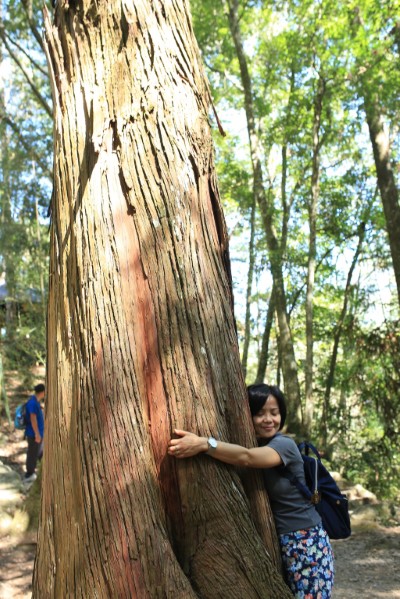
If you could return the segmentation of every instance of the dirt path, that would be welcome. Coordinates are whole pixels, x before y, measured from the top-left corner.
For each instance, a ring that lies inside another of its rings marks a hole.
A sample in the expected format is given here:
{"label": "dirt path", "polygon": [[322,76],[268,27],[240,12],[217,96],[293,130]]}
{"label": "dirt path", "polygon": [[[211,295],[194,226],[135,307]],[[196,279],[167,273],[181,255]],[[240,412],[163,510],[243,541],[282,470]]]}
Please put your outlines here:
{"label": "dirt path", "polygon": [[32,594],[32,576],[36,547],[36,542],[35,535],[24,535],[18,538],[12,537],[7,537],[0,539],[0,599],[30,599]]}
{"label": "dirt path", "polygon": [[[26,455],[26,441],[23,440],[23,431],[15,431],[13,425],[10,426],[3,417],[0,421],[0,582],[0,599],[30,599],[32,594],[32,575],[36,549],[36,532],[24,532],[26,521],[22,518],[17,519],[17,524],[13,523],[11,530],[6,529],[7,516],[13,517],[12,503],[15,508],[23,508],[26,490],[23,485],[18,483],[23,478]],[[17,373],[9,373],[7,379],[7,395],[10,400],[11,414],[14,414],[16,405],[25,401],[29,394],[29,390],[23,387]],[[34,384],[44,382],[44,368],[39,366],[32,371],[34,378]],[[14,479],[6,474],[10,467],[14,474]]]}
{"label": "dirt path", "polygon": [[[400,527],[396,527],[361,533],[355,532],[351,538],[343,541],[333,541],[336,560],[336,580],[332,599],[400,599],[400,570],[398,566],[398,551],[400,547]],[[31,581],[35,551],[35,542],[34,535],[26,535],[16,539],[8,538],[0,539],[0,599],[31,599]]]}
{"label": "dirt path", "polygon": [[349,539],[333,542],[335,555],[336,574],[333,599],[400,599],[400,569],[398,565],[400,544],[400,527],[393,527],[361,532],[355,530]]}
{"label": "dirt path", "polygon": [[[22,508],[25,496],[23,486],[19,482],[23,475],[23,465],[25,460],[26,444],[22,438],[22,433],[10,431],[7,425],[2,425],[0,432],[0,575],[0,599],[31,599],[31,585],[33,566],[36,549],[36,533],[28,532],[23,532],[19,534],[13,529],[11,534],[4,534],[8,522],[5,515],[13,516],[13,508]],[[15,477],[6,476],[11,468]]]}

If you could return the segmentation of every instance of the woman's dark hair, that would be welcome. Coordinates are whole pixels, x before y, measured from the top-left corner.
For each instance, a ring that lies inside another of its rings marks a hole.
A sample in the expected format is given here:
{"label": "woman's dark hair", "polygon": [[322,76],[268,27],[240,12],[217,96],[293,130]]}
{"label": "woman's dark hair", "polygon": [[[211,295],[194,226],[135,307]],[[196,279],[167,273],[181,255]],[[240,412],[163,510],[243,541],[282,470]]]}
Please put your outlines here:
{"label": "woman's dark hair", "polygon": [[286,404],[284,396],[280,389],[276,386],[260,383],[262,384],[254,384],[247,387],[250,410],[252,416],[255,416],[263,407],[269,396],[274,396],[277,401],[281,417],[281,421],[279,430],[283,428],[286,418]]}

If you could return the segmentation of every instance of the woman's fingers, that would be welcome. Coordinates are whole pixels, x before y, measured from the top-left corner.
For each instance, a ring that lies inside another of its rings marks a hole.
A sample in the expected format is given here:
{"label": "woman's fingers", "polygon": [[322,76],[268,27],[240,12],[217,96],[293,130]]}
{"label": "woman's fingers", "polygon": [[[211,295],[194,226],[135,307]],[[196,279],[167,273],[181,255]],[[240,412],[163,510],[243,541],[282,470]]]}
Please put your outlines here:
{"label": "woman's fingers", "polygon": [[179,429],[175,429],[174,434],[179,437],[171,439],[168,444],[168,454],[178,457],[185,458],[194,456],[203,451],[207,451],[206,439],[199,436],[193,433]]}
{"label": "woman's fingers", "polygon": [[179,435],[181,437],[187,435],[189,435],[192,434],[187,431],[180,429],[174,429],[174,434]]}
{"label": "woman's fingers", "polygon": [[174,456],[178,454],[179,456],[180,446],[178,445],[181,445],[181,439],[171,439],[168,444],[168,452],[170,455],[174,455]]}
{"label": "woman's fingers", "polygon": [[179,436],[179,438],[171,439],[168,444],[168,454],[178,457],[190,457],[194,453],[190,451],[192,448],[194,438],[197,439],[197,435],[180,429],[175,429],[174,434]]}
{"label": "woman's fingers", "polygon": [[182,452],[182,448],[176,445],[170,445],[168,448],[168,454],[177,457],[185,457]]}

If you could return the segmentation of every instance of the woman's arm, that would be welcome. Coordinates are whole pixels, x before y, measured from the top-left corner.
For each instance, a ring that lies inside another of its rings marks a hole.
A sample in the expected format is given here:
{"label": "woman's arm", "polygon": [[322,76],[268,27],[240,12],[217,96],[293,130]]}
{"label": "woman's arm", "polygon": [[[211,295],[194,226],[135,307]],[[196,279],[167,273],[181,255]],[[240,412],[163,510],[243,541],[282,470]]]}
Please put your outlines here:
{"label": "woman's arm", "polygon": [[[271,468],[282,464],[281,458],[277,451],[268,447],[257,447],[249,449],[238,445],[218,441],[217,447],[207,454],[216,459],[225,463],[241,467],[262,468]],[[186,458],[194,456],[200,453],[206,453],[209,449],[207,439],[186,431],[176,429],[174,432],[179,438],[170,440],[168,448],[168,454],[178,458]]]}

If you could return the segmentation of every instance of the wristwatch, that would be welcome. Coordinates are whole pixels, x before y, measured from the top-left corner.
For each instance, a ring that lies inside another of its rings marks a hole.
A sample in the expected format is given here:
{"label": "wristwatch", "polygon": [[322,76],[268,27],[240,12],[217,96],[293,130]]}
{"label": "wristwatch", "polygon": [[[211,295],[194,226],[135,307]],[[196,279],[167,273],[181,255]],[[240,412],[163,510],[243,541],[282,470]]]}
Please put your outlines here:
{"label": "wristwatch", "polygon": [[217,447],[218,443],[216,439],[212,437],[210,437],[207,439],[208,449],[206,453],[209,454],[213,452]]}

